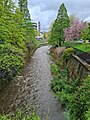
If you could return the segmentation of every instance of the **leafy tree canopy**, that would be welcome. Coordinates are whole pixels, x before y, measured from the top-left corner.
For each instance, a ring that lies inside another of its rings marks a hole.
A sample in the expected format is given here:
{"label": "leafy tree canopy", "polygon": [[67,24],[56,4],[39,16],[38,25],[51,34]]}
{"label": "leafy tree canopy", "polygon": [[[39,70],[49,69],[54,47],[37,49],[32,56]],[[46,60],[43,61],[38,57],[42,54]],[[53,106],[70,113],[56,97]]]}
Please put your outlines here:
{"label": "leafy tree canopy", "polygon": [[[29,16],[30,14],[28,12],[24,12],[25,19],[24,20],[23,13],[20,8],[17,8],[14,4],[12,0],[0,0],[0,81],[3,80],[8,80],[13,79],[13,77],[17,75],[20,71],[20,70],[23,66],[25,62],[25,57],[28,51],[27,46],[29,44],[33,45],[35,37],[33,27],[31,23],[31,21],[27,22],[26,18],[28,18],[28,20],[30,20]],[[26,5],[28,4],[27,1],[26,1],[24,5]],[[25,7],[27,8],[27,6]],[[25,10],[27,11],[29,10]],[[28,13],[28,15],[26,14]]]}
{"label": "leafy tree canopy", "polygon": [[62,3],[58,11],[58,14],[56,19],[53,25],[51,32],[51,36],[49,42],[51,45],[57,45],[57,44],[61,46],[61,42],[64,41],[64,29],[68,27],[69,27],[70,23],[69,16],[68,18],[67,10],[64,4],[65,3]]}

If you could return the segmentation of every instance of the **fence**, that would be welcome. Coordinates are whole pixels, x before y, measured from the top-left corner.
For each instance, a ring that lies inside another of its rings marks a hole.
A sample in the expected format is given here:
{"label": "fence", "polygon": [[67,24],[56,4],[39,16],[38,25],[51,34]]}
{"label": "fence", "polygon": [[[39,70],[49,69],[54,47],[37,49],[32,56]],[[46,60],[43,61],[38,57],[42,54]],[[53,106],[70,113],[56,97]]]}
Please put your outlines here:
{"label": "fence", "polygon": [[[74,48],[72,47],[75,51],[75,54],[83,60],[87,62],[89,65],[90,63],[90,54],[87,52],[85,52],[76,48]],[[71,46],[67,46],[66,48],[70,48]]]}

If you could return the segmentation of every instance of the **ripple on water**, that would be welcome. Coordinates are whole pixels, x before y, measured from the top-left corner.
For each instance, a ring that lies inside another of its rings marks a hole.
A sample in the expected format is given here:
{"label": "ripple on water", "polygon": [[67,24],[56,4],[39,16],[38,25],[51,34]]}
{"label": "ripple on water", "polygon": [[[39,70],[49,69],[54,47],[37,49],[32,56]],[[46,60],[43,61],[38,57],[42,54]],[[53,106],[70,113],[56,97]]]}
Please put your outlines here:
{"label": "ripple on water", "polygon": [[50,70],[50,64],[51,62],[47,53],[48,53],[49,46],[43,46],[45,47],[38,48],[35,53],[32,57],[30,62],[26,67],[24,71],[23,76],[19,76],[15,81],[12,81],[7,85],[8,86],[1,91],[0,92],[0,113],[3,113],[3,111],[6,113],[14,111],[15,113],[16,109],[31,110],[35,110],[37,114],[39,114],[41,118],[41,120],[48,118],[48,120],[64,120],[63,110],[61,108],[60,104],[57,99],[58,98],[55,98],[50,89],[50,87],[49,85],[52,78]]}

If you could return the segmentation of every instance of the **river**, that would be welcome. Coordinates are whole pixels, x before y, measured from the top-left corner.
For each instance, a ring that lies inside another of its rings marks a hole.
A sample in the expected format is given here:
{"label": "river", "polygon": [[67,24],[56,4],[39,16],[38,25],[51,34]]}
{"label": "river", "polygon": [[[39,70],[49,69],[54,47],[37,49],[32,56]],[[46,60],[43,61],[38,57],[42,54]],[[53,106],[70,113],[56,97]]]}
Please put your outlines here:
{"label": "river", "polygon": [[12,113],[19,109],[23,110],[24,111],[33,111],[33,110],[39,115],[40,115],[41,120],[65,120],[64,117],[64,112],[61,106],[59,101],[57,99],[52,92],[50,88],[50,83],[52,78],[50,70],[50,65],[51,61],[48,54],[49,50],[48,51],[49,47],[47,46],[43,46],[45,47],[38,48],[35,52],[30,61],[24,69],[23,73],[22,75],[17,77],[18,78],[10,82],[5,88],[4,87],[0,93],[0,113]]}

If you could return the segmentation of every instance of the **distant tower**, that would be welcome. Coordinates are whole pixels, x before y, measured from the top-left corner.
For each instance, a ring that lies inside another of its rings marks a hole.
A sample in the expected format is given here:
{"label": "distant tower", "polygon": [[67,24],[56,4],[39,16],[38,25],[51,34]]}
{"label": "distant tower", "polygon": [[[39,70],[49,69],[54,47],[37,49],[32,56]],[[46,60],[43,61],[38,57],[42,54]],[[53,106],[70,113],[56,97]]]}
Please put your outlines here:
{"label": "distant tower", "polygon": [[37,21],[37,29],[40,33],[40,21]]}
{"label": "distant tower", "polygon": [[34,29],[35,29],[40,32],[40,22],[38,21],[36,22],[32,22]]}

